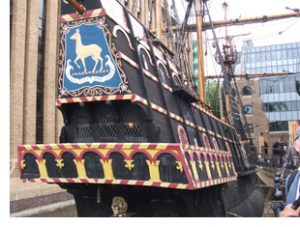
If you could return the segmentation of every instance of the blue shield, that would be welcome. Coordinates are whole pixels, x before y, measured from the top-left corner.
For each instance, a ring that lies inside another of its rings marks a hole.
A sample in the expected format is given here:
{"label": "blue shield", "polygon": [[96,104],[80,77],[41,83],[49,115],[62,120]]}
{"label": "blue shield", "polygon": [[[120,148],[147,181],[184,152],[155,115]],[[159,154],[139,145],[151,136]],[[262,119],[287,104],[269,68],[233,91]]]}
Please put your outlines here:
{"label": "blue shield", "polygon": [[71,92],[86,88],[91,88],[100,87],[112,89],[118,89],[122,83],[121,77],[110,52],[106,38],[104,29],[96,24],[83,24],[70,28],[65,37],[65,56],[63,80],[63,86],[67,92]]}

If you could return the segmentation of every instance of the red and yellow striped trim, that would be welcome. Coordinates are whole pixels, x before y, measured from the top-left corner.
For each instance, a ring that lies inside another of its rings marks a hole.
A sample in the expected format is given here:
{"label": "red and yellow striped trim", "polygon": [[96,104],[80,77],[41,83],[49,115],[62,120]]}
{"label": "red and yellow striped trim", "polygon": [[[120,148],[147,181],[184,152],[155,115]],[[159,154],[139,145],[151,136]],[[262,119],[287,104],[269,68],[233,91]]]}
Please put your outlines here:
{"label": "red and yellow striped trim", "polygon": [[[153,164],[155,162],[161,153],[168,153],[172,154],[180,165],[188,180],[189,184],[181,184],[151,180],[147,181],[137,180],[119,180],[113,179],[113,175],[107,175],[105,179],[99,179],[89,178],[83,175],[83,177],[75,178],[49,178],[45,171],[40,179],[31,179],[31,181],[36,182],[61,183],[88,183],[95,184],[99,183],[110,184],[118,184],[161,187],[184,189],[194,189],[223,183],[235,180],[236,178],[236,173],[234,169],[232,170],[235,176],[227,177],[221,177],[203,182],[199,178],[198,174],[188,167],[186,158],[184,153],[188,152],[192,162],[194,159],[194,153],[196,153],[198,157],[201,153],[205,155],[204,157],[206,161],[208,156],[212,159],[213,155],[216,161],[223,157],[224,160],[232,166],[233,165],[230,153],[218,153],[210,149],[205,148],[171,143],[92,143],[67,143],[63,144],[38,144],[22,145],[18,147],[19,155],[19,169],[21,174],[21,172],[26,163],[23,163],[25,155],[29,153],[33,154],[40,162],[44,160],[43,155],[50,152],[55,156],[56,160],[60,160],[64,152],[69,152],[74,156],[74,160],[81,160],[86,152],[94,152],[101,156],[102,160],[108,160],[111,152],[117,152],[124,156],[124,160],[130,160],[136,152],[141,152],[145,154]],[[191,174],[193,171],[196,176],[194,180]],[[80,170],[76,166],[79,177]]]}
{"label": "red and yellow striped trim", "polygon": [[110,180],[104,179],[100,179],[80,178],[41,178],[37,179],[32,179],[28,180],[31,182],[52,183],[76,183],[97,184],[115,184],[140,186],[159,187],[177,189],[192,189],[192,187],[188,184],[169,183],[163,182],[141,181],[143,180],[120,180],[114,179]]}
{"label": "red and yellow striped trim", "polygon": [[103,16],[107,15],[107,14],[104,8],[100,8],[102,9],[89,10],[85,11],[82,15],[78,13],[66,14],[61,16],[60,21],[62,23],[66,22],[80,19],[84,19],[94,17]]}
{"label": "red and yellow striped trim", "polygon": [[92,97],[85,96],[69,98],[63,98],[57,99],[56,105],[59,106],[61,106],[61,104],[70,103],[89,102],[100,101],[104,101],[123,100],[133,100],[135,95],[131,94],[121,94],[117,95],[99,96],[90,96]]}
{"label": "red and yellow striped trim", "polygon": [[33,144],[19,145],[18,147],[18,151],[22,151],[51,150],[58,150],[79,149],[90,149],[88,148],[97,149],[128,149],[145,150],[149,149],[154,150],[171,150],[178,149],[180,148],[180,144],[172,143],[64,143],[62,144]]}
{"label": "red and yellow striped trim", "polygon": [[198,188],[203,188],[211,186],[218,184],[223,184],[229,182],[236,181],[237,179],[237,177],[235,176],[233,177],[227,177],[215,179],[205,181],[201,181],[194,184],[194,188],[200,189]]}

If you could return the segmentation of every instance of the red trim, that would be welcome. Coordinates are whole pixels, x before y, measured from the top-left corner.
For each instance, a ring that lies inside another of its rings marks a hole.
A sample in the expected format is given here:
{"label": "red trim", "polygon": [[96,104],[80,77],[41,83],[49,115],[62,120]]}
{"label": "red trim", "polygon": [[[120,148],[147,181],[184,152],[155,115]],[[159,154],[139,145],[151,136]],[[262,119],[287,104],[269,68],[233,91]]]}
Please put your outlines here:
{"label": "red trim", "polygon": [[[82,19],[90,18],[93,13],[96,10],[88,10],[86,11],[81,15],[77,13],[67,14],[61,16],[60,21],[62,23],[66,22],[68,21],[63,18],[66,16],[68,16],[72,18],[73,20]],[[107,14],[104,8],[101,8],[98,15],[94,15],[94,17],[103,16],[107,15]]]}
{"label": "red trim", "polygon": [[159,187],[161,183],[162,182],[154,182],[153,181],[152,186],[157,187]]}
{"label": "red trim", "polygon": [[105,180],[105,184],[112,184],[113,182],[113,180]]}
{"label": "red trim", "polygon": [[90,182],[86,179],[80,179],[81,182],[84,183],[88,184]]}
{"label": "red trim", "polygon": [[135,185],[139,186],[143,186],[144,185],[144,181],[138,180]]}
{"label": "red trim", "polygon": [[178,184],[176,183],[170,183],[168,187],[171,188],[177,188]]}
{"label": "red trim", "polygon": [[129,180],[121,180],[120,183],[121,184],[127,185]]}

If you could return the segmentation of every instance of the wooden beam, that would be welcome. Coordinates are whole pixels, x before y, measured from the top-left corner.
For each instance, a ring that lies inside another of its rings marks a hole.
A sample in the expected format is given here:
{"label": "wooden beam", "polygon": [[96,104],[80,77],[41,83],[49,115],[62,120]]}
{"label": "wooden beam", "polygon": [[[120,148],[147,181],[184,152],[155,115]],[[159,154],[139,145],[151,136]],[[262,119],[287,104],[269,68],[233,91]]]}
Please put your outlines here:
{"label": "wooden beam", "polygon": [[[274,20],[285,19],[293,17],[300,17],[300,13],[296,12],[297,13],[292,13],[273,15],[266,16],[268,15],[257,17],[243,18],[239,18],[226,20],[214,21],[212,22],[215,29],[216,28],[227,26],[237,26],[254,23],[262,23],[272,21]],[[191,32],[195,32],[197,29],[197,25],[195,24],[187,24],[186,27],[187,31]],[[204,24],[203,22],[202,30],[212,29],[211,28],[211,24],[207,22],[205,22]],[[171,29],[175,30],[179,30],[182,26],[175,26]]]}
{"label": "wooden beam", "polygon": [[197,50],[198,58],[197,56],[198,64],[198,92],[199,98],[202,103],[205,103],[205,95],[204,76],[204,66],[203,51],[202,32],[202,17],[201,6],[201,2],[197,0],[194,0],[194,5],[196,14],[197,34]]}

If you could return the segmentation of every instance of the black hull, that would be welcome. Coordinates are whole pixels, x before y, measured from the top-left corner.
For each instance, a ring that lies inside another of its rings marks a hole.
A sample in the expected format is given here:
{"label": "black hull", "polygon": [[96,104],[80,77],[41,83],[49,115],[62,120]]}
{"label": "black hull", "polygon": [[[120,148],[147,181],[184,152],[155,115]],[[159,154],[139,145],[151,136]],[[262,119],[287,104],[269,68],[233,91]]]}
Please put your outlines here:
{"label": "black hull", "polygon": [[263,212],[263,208],[264,193],[262,188],[258,186],[259,182],[258,178],[255,173],[251,175],[240,177],[236,182],[228,183],[197,190],[179,190],[160,188],[132,186],[116,185],[60,185],[65,188],[69,193],[73,194],[76,204],[77,213],[79,217],[109,217],[114,215],[111,207],[112,199],[116,196],[120,196],[126,199],[128,206],[128,210],[125,215],[137,217],[261,217]]}

